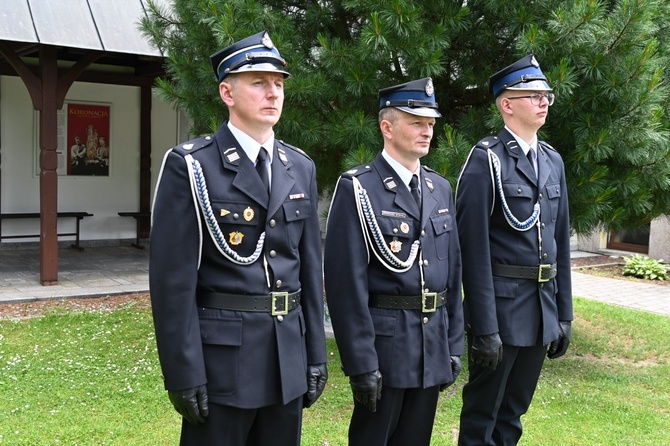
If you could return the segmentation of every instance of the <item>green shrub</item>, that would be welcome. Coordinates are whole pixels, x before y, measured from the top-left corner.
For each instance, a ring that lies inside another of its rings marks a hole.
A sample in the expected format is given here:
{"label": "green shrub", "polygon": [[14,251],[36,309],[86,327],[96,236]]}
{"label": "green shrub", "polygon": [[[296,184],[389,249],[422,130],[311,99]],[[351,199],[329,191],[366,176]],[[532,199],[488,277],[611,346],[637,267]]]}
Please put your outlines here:
{"label": "green shrub", "polygon": [[664,280],[668,278],[668,271],[667,266],[662,263],[662,260],[653,259],[642,255],[636,254],[630,257],[624,258],[625,264],[622,274],[650,280]]}

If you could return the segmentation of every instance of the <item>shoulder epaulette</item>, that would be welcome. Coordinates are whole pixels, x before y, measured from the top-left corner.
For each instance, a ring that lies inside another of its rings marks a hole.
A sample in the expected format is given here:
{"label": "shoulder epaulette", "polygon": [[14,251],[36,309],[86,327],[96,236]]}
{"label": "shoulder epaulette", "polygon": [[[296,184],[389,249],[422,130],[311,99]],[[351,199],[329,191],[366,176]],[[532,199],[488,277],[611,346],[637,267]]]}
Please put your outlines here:
{"label": "shoulder epaulette", "polygon": [[208,146],[213,142],[213,138],[210,134],[206,136],[204,136],[182,143],[175,147],[176,150],[180,150],[189,153],[196,151]]}
{"label": "shoulder epaulette", "polygon": [[370,172],[372,169],[370,164],[365,164],[367,165],[361,165],[347,171],[342,174],[342,176],[347,177],[356,177],[362,174]]}
{"label": "shoulder epaulette", "polygon": [[421,167],[426,171],[430,173],[432,173],[443,178],[445,178],[442,174],[427,166],[423,165]]}
{"label": "shoulder epaulette", "polygon": [[292,150],[308,158],[310,158],[309,157],[306,152],[305,152],[301,149],[297,147],[287,143],[282,140],[277,140],[277,141],[287,148]]}
{"label": "shoulder epaulette", "polygon": [[476,147],[484,149],[486,149],[490,148],[499,143],[500,143],[500,139],[496,136],[489,136],[485,138],[484,138],[477,143]]}
{"label": "shoulder epaulette", "polygon": [[544,141],[539,141],[543,148],[551,150],[557,152],[556,149],[551,146],[551,145]]}

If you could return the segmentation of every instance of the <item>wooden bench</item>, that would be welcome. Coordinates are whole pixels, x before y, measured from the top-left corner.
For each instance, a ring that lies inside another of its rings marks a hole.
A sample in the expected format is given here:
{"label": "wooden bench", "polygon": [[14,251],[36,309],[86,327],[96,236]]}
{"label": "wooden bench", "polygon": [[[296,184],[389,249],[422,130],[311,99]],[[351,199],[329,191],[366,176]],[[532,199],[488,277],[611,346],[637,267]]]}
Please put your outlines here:
{"label": "wooden bench", "polygon": [[133,217],[136,221],[136,242],[130,245],[140,249],[145,249],[140,243],[140,236],[141,224],[142,218],[151,218],[151,212],[118,212],[118,215],[124,217]]}
{"label": "wooden bench", "polygon": [[[76,218],[76,228],[75,232],[57,233],[57,237],[64,236],[76,236],[76,242],[70,246],[81,251],[85,248],[80,246],[80,221],[85,217],[90,217],[95,215],[87,212],[57,212],[57,218]],[[2,235],[2,220],[9,219],[32,219],[41,217],[41,213],[0,213],[0,242],[2,239],[19,238],[31,238],[40,237],[40,234]]]}

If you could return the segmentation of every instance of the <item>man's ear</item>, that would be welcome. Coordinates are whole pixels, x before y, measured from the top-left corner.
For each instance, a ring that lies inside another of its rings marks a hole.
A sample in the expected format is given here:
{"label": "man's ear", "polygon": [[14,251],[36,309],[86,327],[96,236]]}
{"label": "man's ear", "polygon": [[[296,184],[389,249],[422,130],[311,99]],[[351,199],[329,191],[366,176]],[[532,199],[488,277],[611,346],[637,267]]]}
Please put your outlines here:
{"label": "man's ear", "polygon": [[385,138],[390,139],[392,138],[392,132],[393,124],[389,121],[385,119],[380,122],[380,130],[382,134]]}
{"label": "man's ear", "polygon": [[505,114],[513,114],[513,109],[512,111],[511,105],[512,101],[511,101],[507,98],[502,98],[500,101],[500,111]]}
{"label": "man's ear", "polygon": [[234,102],[232,88],[231,84],[227,82],[223,81],[219,84],[219,90],[220,96],[223,102],[228,106],[233,106]]}

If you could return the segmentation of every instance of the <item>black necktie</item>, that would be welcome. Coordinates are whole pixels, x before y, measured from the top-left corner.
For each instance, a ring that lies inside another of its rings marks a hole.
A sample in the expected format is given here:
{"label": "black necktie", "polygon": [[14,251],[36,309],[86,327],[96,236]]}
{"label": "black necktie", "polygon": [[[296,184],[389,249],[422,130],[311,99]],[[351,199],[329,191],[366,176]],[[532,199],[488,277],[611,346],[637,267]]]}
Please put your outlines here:
{"label": "black necktie", "polygon": [[421,208],[421,196],[419,188],[418,178],[417,175],[413,175],[410,181],[410,191],[419,208]]}
{"label": "black necktie", "polygon": [[536,176],[537,178],[537,172],[535,166],[535,153],[533,149],[532,148],[528,150],[527,157]]}
{"label": "black necktie", "polygon": [[256,170],[262,181],[264,185],[267,192],[269,193],[269,179],[268,170],[266,164],[266,159],[268,154],[265,148],[261,147],[258,156],[256,164]]}

